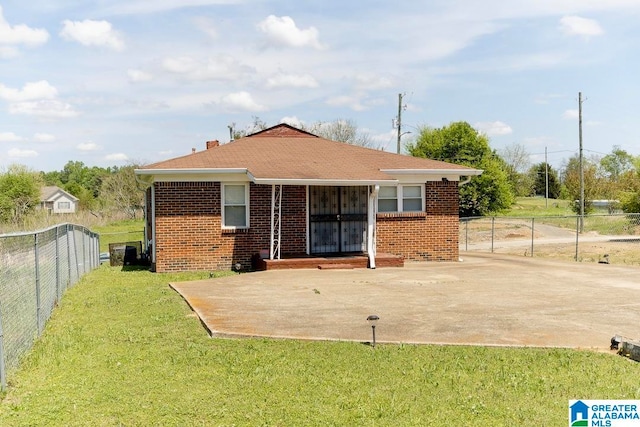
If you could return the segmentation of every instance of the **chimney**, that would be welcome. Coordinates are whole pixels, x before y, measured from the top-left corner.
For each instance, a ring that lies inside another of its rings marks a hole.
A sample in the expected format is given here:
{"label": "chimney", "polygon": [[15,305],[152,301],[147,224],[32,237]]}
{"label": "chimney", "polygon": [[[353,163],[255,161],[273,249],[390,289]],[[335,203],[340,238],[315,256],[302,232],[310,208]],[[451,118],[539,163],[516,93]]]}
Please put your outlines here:
{"label": "chimney", "polygon": [[206,148],[207,150],[215,147],[219,146],[219,141],[217,140],[214,140],[210,141],[206,141]]}
{"label": "chimney", "polygon": [[192,148],[192,154],[195,154],[196,153],[196,149],[194,148]]}

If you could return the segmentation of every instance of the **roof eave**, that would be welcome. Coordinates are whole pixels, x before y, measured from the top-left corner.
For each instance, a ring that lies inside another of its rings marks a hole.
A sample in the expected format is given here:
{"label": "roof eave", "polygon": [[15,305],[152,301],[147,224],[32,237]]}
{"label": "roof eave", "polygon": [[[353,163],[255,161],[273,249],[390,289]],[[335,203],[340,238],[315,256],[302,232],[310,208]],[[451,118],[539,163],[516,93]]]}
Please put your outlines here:
{"label": "roof eave", "polygon": [[394,179],[327,179],[317,178],[311,179],[289,178],[254,178],[253,180],[256,184],[269,185],[299,185],[308,186],[306,185],[319,186],[323,185],[332,186],[356,186],[379,185],[397,185],[398,181]]}
{"label": "roof eave", "polygon": [[396,175],[423,175],[430,176],[447,175],[470,176],[478,176],[482,174],[483,170],[474,169],[470,169],[464,168],[466,169],[381,169],[381,172]]}
{"label": "roof eave", "polygon": [[175,168],[169,168],[167,169],[135,169],[134,172],[137,175],[173,175],[177,174],[186,175],[219,174],[247,174],[247,168]]}

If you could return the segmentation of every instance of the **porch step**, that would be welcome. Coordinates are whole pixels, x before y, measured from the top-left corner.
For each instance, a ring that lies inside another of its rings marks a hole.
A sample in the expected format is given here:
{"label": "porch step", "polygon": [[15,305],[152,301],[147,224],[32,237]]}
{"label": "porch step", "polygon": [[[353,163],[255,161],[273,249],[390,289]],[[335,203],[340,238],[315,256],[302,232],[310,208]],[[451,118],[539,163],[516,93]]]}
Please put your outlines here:
{"label": "porch step", "polygon": [[352,269],[356,268],[356,266],[352,264],[347,264],[335,263],[333,264],[320,264],[318,265],[318,269],[324,270],[339,269]]}
{"label": "porch step", "polygon": [[[280,259],[271,260],[260,257],[255,258],[253,267],[257,270],[303,269],[350,269],[367,268],[368,264],[368,257],[365,255],[358,255],[330,257],[318,257],[303,255],[298,256],[292,256]],[[404,261],[403,256],[379,253],[376,257],[376,267],[403,267]]]}

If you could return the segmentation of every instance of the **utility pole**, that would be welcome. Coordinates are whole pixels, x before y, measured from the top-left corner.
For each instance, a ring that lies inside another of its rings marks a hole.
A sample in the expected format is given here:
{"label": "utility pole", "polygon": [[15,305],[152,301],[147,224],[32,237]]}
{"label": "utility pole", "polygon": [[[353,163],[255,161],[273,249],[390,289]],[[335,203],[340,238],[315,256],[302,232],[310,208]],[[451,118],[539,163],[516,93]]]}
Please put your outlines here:
{"label": "utility pole", "polygon": [[579,119],[579,161],[580,183],[580,232],[584,231],[583,230],[584,223],[585,199],[584,179],[583,156],[583,146],[582,123],[582,105],[583,101],[581,92],[579,92],[579,99],[578,97],[579,109],[578,113]]}
{"label": "utility pole", "polygon": [[547,147],[545,145],[545,208],[548,208],[549,188],[548,171],[548,170]]}
{"label": "utility pole", "polygon": [[401,128],[402,100],[403,96],[401,92],[398,95],[398,105],[397,126],[397,153],[400,154],[401,150],[401,139],[402,133]]}

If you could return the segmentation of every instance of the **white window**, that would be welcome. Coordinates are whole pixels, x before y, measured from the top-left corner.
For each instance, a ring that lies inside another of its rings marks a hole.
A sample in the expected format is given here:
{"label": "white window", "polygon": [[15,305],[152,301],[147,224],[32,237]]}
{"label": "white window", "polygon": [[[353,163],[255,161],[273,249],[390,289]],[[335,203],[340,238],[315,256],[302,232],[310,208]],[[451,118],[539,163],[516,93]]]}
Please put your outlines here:
{"label": "white window", "polygon": [[249,228],[249,185],[243,183],[239,184],[222,184],[222,227],[230,229]]}
{"label": "white window", "polygon": [[402,211],[407,212],[419,212],[423,210],[422,195],[422,186],[418,185],[414,185],[410,186],[404,185],[406,186],[402,186]]}
{"label": "white window", "polygon": [[378,195],[378,212],[420,212],[424,210],[424,185],[399,185],[396,187],[386,186],[380,187]]}
{"label": "white window", "polygon": [[380,188],[378,195],[378,212],[397,212],[398,208],[397,187],[386,187],[384,186]]}
{"label": "white window", "polygon": [[66,201],[68,202],[58,202],[57,205],[58,205],[57,208],[61,210],[66,210],[70,209],[70,202]]}

